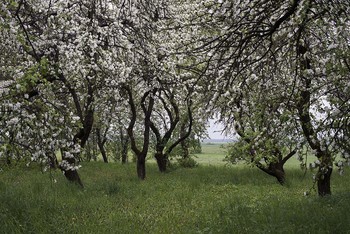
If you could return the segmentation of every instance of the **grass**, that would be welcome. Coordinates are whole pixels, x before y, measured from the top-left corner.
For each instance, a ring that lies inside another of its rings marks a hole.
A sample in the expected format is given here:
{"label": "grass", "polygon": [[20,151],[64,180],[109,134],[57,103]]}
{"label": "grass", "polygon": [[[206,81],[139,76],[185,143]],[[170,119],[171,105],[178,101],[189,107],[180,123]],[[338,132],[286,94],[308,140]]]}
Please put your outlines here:
{"label": "grass", "polygon": [[[80,189],[67,182],[59,171],[42,174],[34,164],[30,167],[20,166],[13,168],[5,168],[0,174],[0,233],[298,233],[350,233],[350,207],[349,172],[342,177],[334,173],[332,179],[332,196],[320,199],[314,191],[310,196],[304,197],[302,193],[312,187],[311,172],[304,177],[303,172],[293,167],[287,167],[287,185],[282,187],[271,177],[254,168],[250,168],[243,165],[235,166],[223,166],[219,160],[217,164],[208,163],[192,169],[178,168],[164,174],[158,172],[155,164],[151,163],[147,164],[147,177],[145,181],[138,181],[134,164],[122,165],[115,163],[107,165],[101,162],[84,163],[80,173],[86,188]],[[203,146],[203,155],[212,156]],[[214,159],[220,156],[212,152]],[[197,159],[205,162],[199,154]],[[56,183],[52,182],[51,178],[56,179]],[[208,158],[214,162],[213,158]]]}
{"label": "grass", "polygon": [[[226,154],[225,143],[203,143],[202,146],[202,153],[193,155],[195,156],[195,160],[202,165],[227,165],[227,163],[224,159]],[[288,168],[300,168],[300,161],[298,161],[296,157],[292,157],[287,161],[285,166]],[[307,163],[314,162],[317,158],[311,155],[310,155],[307,161]]]}
{"label": "grass", "polygon": [[199,164],[204,165],[224,165],[228,163],[223,161],[225,157],[225,149],[221,146],[223,146],[223,144],[211,143],[205,143],[207,144],[202,144],[202,152],[201,154],[197,154],[195,155],[195,159]]}

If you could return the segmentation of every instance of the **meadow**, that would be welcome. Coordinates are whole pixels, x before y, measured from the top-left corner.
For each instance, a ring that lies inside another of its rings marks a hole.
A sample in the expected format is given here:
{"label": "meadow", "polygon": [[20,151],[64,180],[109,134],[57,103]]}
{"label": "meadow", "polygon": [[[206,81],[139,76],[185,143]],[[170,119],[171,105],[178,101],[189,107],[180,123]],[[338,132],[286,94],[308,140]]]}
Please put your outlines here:
{"label": "meadow", "polygon": [[[67,182],[59,171],[50,171],[42,173],[36,165],[29,166],[21,165],[11,168],[3,168],[0,174],[0,233],[350,233],[350,203],[349,170],[345,170],[345,175],[341,176],[334,172],[332,178],[332,196],[320,198],[312,188],[312,172],[305,173],[298,168],[296,160],[286,166],[287,182],[285,186],[279,185],[275,179],[254,168],[243,165],[227,165],[223,162],[224,150],[217,144],[203,145],[203,153],[195,156],[200,166],[191,169],[174,167],[167,173],[159,173],[155,164],[151,162],[147,164],[147,177],[145,181],[137,180],[135,165],[131,163],[124,165],[117,163],[106,164],[99,162],[83,163],[80,174],[85,186],[83,190]],[[312,191],[308,197],[303,195],[305,191]]]}

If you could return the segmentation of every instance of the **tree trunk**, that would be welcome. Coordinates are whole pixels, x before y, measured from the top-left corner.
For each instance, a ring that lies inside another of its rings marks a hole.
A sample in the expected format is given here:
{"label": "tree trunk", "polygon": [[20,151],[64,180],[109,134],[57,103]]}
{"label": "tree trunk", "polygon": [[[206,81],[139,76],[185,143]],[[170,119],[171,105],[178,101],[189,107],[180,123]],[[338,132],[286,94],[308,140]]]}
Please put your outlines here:
{"label": "tree trunk", "polygon": [[157,152],[156,151],[155,156],[157,162],[158,168],[160,172],[166,172],[167,168],[167,157],[161,152]]}
{"label": "tree trunk", "polygon": [[78,170],[61,170],[63,171],[65,176],[69,181],[77,184],[83,188],[84,187],[79,175],[77,171]]}
{"label": "tree trunk", "polygon": [[142,155],[138,155],[137,162],[137,174],[139,179],[144,180],[146,177],[145,160],[145,157]]}
{"label": "tree trunk", "polygon": [[106,151],[103,144],[99,142],[98,145],[103,158],[103,161],[106,163],[108,163],[108,159]]}
{"label": "tree trunk", "polygon": [[58,165],[58,161],[56,155],[52,154],[54,155],[49,155],[48,157],[50,168],[55,169],[56,169]]}
{"label": "tree trunk", "polygon": [[84,187],[77,170],[72,170],[61,167],[60,168],[62,172],[63,172],[65,176],[68,181],[72,182],[82,187],[82,188]]}
{"label": "tree trunk", "polygon": [[329,171],[318,179],[317,184],[318,188],[318,192],[319,196],[323,196],[322,197],[327,195],[331,195],[331,186],[330,188],[331,173],[332,169],[329,169]]}
{"label": "tree trunk", "polygon": [[108,163],[108,159],[106,151],[104,147],[105,143],[106,143],[106,139],[102,139],[101,133],[100,129],[96,129],[97,141],[97,143],[103,158],[103,161],[106,163]]}
{"label": "tree trunk", "polygon": [[[144,180],[146,176],[145,160],[147,155],[150,142],[150,128],[151,122],[150,120],[153,109],[154,104],[154,100],[153,96],[156,90],[152,91],[153,95],[150,96],[151,92],[146,92],[141,99],[140,103],[145,116],[144,117],[144,122],[143,143],[142,150],[139,149],[136,143],[136,139],[134,135],[134,128],[136,121],[137,117],[137,113],[135,104],[131,89],[127,86],[126,90],[129,96],[129,101],[131,113],[131,119],[127,130],[131,144],[131,148],[137,157],[137,174],[139,179]],[[145,100],[149,97],[148,102]],[[148,103],[148,106],[145,104]]]}
{"label": "tree trunk", "polygon": [[281,162],[277,162],[279,163],[271,163],[269,166],[270,171],[271,169],[272,174],[277,180],[281,185],[284,185],[285,181],[285,172],[283,166],[285,165]]}
{"label": "tree trunk", "polygon": [[318,192],[319,196],[323,197],[327,195],[331,195],[331,188],[330,184],[332,171],[332,168],[328,168],[327,172],[325,173],[321,171],[321,168],[318,173],[319,173],[319,179],[318,177],[317,182]]}
{"label": "tree trunk", "polygon": [[6,153],[6,163],[9,167],[11,164],[11,159],[10,150],[7,150]]}
{"label": "tree trunk", "polygon": [[285,172],[283,166],[284,166],[284,162],[282,161],[281,161],[274,163],[270,163],[267,168],[260,164],[260,163],[256,165],[257,167],[266,173],[276,178],[278,182],[282,185],[284,185],[285,181]]}
{"label": "tree trunk", "polygon": [[[64,149],[61,149],[62,160],[61,164],[59,165],[60,170],[62,171],[68,181],[72,182],[82,187],[82,188],[84,187],[77,170],[75,169],[69,169],[69,167],[68,166],[75,166],[76,164],[76,157],[65,157],[65,154]],[[65,160],[67,162],[62,164]],[[68,163],[68,165],[67,165],[66,163]]]}
{"label": "tree trunk", "polygon": [[[316,153],[315,155],[321,163],[321,165],[317,175],[317,180],[318,192],[319,196],[331,195],[331,189],[330,185],[332,170],[332,156],[326,146],[326,150],[322,149],[321,145],[321,141],[318,136],[316,129],[313,125],[312,116],[310,115],[311,97],[311,87],[312,81],[309,77],[301,75],[302,87],[300,94],[299,102],[297,106],[299,117],[304,135],[310,146]],[[301,44],[297,46],[297,52],[300,57],[301,64],[301,68],[304,70],[312,68],[310,59],[305,56],[304,55],[311,49]]]}

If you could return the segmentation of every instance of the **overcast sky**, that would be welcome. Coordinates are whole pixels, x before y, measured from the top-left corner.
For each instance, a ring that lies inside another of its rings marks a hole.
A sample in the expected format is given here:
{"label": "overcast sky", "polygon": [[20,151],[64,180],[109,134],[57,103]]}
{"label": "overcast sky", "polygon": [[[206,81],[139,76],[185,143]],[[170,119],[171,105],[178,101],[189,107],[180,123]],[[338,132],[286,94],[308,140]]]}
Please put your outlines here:
{"label": "overcast sky", "polygon": [[208,129],[207,128],[210,139],[222,139],[226,138],[221,132],[223,129],[224,128],[222,124],[215,124],[215,122],[214,120],[210,120],[209,123],[210,125]]}

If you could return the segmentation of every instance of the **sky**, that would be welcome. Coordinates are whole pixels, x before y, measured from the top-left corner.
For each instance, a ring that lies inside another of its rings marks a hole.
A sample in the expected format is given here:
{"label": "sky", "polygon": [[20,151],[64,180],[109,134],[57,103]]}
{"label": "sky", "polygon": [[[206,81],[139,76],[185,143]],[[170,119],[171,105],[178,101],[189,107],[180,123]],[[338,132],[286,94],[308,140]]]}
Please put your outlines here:
{"label": "sky", "polygon": [[210,125],[207,130],[209,135],[210,139],[223,139],[227,138],[221,132],[223,129],[224,128],[222,124],[215,124],[215,120],[209,120],[209,125]]}

